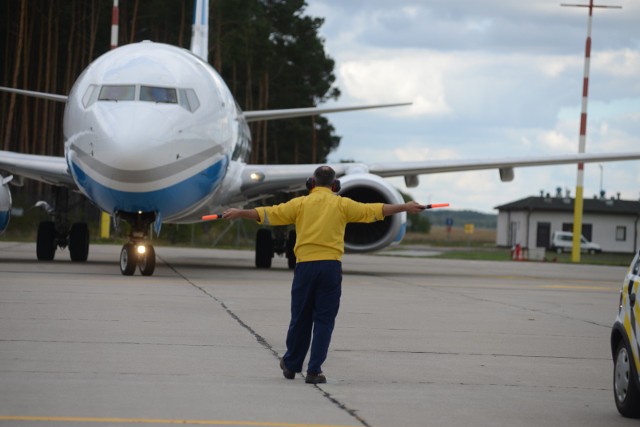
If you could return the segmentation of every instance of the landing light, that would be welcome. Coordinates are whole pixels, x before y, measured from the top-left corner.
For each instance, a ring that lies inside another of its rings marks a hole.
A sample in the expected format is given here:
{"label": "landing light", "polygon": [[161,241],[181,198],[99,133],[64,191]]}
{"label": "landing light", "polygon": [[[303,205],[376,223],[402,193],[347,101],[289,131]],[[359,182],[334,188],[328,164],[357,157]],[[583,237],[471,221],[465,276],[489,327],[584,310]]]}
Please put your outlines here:
{"label": "landing light", "polygon": [[144,245],[140,245],[136,247],[136,249],[137,253],[141,255],[145,253],[146,251],[146,247]]}
{"label": "landing light", "polygon": [[255,182],[260,182],[264,181],[265,177],[265,175],[261,172],[254,172],[250,174],[250,179]]}

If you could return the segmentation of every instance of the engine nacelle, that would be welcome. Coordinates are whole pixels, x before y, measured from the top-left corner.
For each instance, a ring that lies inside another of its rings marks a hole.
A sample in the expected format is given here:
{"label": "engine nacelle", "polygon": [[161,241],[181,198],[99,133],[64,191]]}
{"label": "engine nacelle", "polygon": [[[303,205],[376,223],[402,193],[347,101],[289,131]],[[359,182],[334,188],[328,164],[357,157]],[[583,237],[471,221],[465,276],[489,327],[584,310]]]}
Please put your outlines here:
{"label": "engine nacelle", "polygon": [[0,176],[1,180],[0,193],[0,235],[7,228],[10,219],[12,206],[12,202],[11,195],[8,183],[12,177],[4,178]]}
{"label": "engine nacelle", "polygon": [[[345,251],[351,253],[368,252],[378,250],[401,241],[406,231],[406,212],[394,215],[387,216],[384,220],[366,224],[362,223],[351,223],[347,225],[345,233]],[[346,175],[340,178],[341,188],[340,195],[356,201],[366,203],[379,202],[389,204],[402,204],[404,200],[398,191],[384,179],[376,175],[364,173]]]}

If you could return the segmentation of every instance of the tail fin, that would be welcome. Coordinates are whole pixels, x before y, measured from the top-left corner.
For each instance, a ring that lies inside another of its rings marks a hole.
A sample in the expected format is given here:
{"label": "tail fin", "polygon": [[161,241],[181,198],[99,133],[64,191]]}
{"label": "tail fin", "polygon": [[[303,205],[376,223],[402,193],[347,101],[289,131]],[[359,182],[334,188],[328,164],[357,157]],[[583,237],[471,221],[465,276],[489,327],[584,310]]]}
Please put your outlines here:
{"label": "tail fin", "polygon": [[196,55],[208,62],[208,32],[209,10],[209,0],[194,0],[194,12],[191,45],[190,50]]}

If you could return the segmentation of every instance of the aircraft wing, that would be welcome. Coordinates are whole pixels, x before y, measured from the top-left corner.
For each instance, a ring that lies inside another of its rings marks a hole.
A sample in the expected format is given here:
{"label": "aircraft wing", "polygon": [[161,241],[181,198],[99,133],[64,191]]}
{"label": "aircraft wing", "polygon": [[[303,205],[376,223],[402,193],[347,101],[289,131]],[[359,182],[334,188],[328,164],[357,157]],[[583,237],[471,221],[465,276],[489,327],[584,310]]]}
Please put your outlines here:
{"label": "aircraft wing", "polygon": [[253,122],[263,120],[270,120],[300,117],[331,113],[361,110],[403,106],[411,105],[413,103],[399,103],[357,106],[343,107],[320,107],[300,108],[273,110],[265,110],[247,111],[243,112],[244,117],[247,122]]}
{"label": "aircraft wing", "polygon": [[5,151],[0,151],[0,171],[16,176],[27,178],[57,186],[65,186],[71,188],[76,189],[77,187],[68,169],[68,166],[64,157],[24,154]]}
{"label": "aircraft wing", "polygon": [[[439,173],[499,169],[502,181],[510,181],[513,177],[513,169],[517,167],[525,167],[568,164],[619,161],[640,160],[640,152],[623,153],[575,154],[553,156],[500,158],[472,160],[467,159],[428,161],[376,163],[371,164],[353,163],[345,163],[329,164],[336,172],[337,178],[357,173],[367,173],[383,177],[397,177],[404,176],[407,183],[411,182],[408,178],[413,178],[419,175]],[[307,164],[305,165],[246,165],[241,174],[241,194],[248,200],[257,200],[279,192],[292,192],[304,189],[306,180],[320,164]]]}
{"label": "aircraft wing", "polygon": [[636,160],[640,160],[640,152],[622,153],[575,154],[551,156],[527,157],[509,157],[493,159],[471,159],[428,161],[403,162],[378,163],[369,165],[369,172],[382,177],[408,176],[424,174],[494,169],[512,169],[516,167],[524,167],[567,164]]}
{"label": "aircraft wing", "polygon": [[0,91],[18,94],[28,96],[49,100],[60,102],[66,102],[68,98],[67,96],[48,93],[35,91],[31,91],[27,90],[4,87],[0,86]]}

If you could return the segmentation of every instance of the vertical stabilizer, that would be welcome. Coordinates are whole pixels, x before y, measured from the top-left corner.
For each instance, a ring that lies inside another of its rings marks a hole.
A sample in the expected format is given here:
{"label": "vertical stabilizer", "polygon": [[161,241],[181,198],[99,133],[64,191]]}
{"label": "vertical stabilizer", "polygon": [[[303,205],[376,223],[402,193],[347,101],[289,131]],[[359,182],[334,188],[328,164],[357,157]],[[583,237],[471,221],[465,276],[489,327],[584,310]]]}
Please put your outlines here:
{"label": "vertical stabilizer", "polygon": [[209,10],[209,0],[194,0],[194,14],[192,32],[191,46],[190,50],[199,57],[208,62],[208,32]]}

